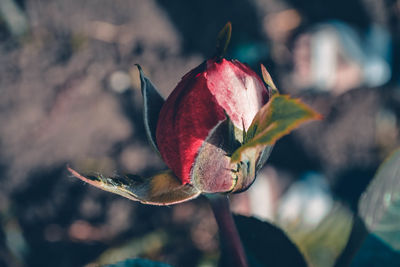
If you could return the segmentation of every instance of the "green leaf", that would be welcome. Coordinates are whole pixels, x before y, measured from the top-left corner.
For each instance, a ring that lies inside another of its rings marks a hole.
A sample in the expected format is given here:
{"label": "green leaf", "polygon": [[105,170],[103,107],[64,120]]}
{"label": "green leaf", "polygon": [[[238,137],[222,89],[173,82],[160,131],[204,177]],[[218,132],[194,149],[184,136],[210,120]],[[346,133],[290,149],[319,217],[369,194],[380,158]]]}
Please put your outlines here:
{"label": "green leaf", "polygon": [[231,157],[231,161],[235,163],[251,161],[255,162],[254,156],[258,157],[261,152],[266,146],[274,144],[281,137],[289,133],[294,129],[300,126],[304,122],[312,120],[321,119],[321,115],[317,113],[297,99],[291,99],[290,96],[275,94],[266,105],[264,105],[256,115],[246,135],[245,144],[236,150]]}
{"label": "green leaf", "polygon": [[[236,225],[248,259],[250,267],[267,266],[273,267],[274,266],[308,266],[294,243],[289,239],[283,231],[267,222],[263,222],[255,218],[251,217],[239,216],[238,215],[234,217]],[[222,255],[222,257],[229,257],[229,255]]]}
{"label": "green leaf", "polygon": [[[400,266],[400,253],[392,249],[388,244],[384,242],[373,234],[369,234],[366,238],[358,252],[353,259],[350,266],[354,267],[377,266]],[[335,265],[338,267],[345,266],[349,266],[348,264],[346,265]]]}
{"label": "green leaf", "polygon": [[143,109],[144,123],[146,134],[151,145],[155,151],[159,153],[156,141],[156,130],[159,114],[162,107],[165,101],[164,100],[156,88],[151,82],[143,73],[142,68],[137,63],[136,65],[138,68],[140,75],[141,85],[141,89],[143,97]]}
{"label": "green leaf", "polygon": [[[353,223],[350,235],[347,243],[345,247],[339,257],[337,258],[334,266],[337,267],[346,266],[350,266],[350,264],[354,259],[355,255],[366,252],[365,247],[363,244],[369,233],[363,221],[360,217],[356,215],[353,219]],[[365,249],[359,249],[363,247]],[[364,264],[359,266],[365,266]]]}
{"label": "green leaf", "polygon": [[226,52],[228,46],[231,38],[232,28],[231,22],[228,22],[222,29],[219,33],[217,37],[216,52],[216,56],[222,58]]}
{"label": "green leaf", "polygon": [[149,178],[145,178],[135,175],[128,175],[117,177],[103,177],[102,175],[94,176],[83,176],[73,169],[68,167],[70,173],[79,179],[103,190],[111,192],[135,201],[138,201],[144,204],[159,205],[170,205],[186,201],[195,198],[201,193],[190,184],[182,185],[179,179],[169,170],[158,174]]}
{"label": "green leaf", "polygon": [[333,266],[335,262],[344,249],[349,238],[353,222],[353,214],[346,208],[337,202],[329,213],[325,217],[316,227],[308,228],[295,221],[289,224],[280,222],[277,222],[277,225],[282,228],[289,237],[298,247],[303,254],[309,266]]}
{"label": "green leaf", "polygon": [[113,264],[107,265],[107,267],[170,267],[172,266],[164,263],[156,262],[145,259],[126,259],[126,260]]}
{"label": "green leaf", "polygon": [[366,225],[369,230],[384,241],[394,249],[400,252],[400,149],[397,149],[383,163],[378,170],[373,180],[359,200],[359,215],[363,218]]}
{"label": "green leaf", "polygon": [[[266,161],[272,150],[273,146],[277,140],[299,126],[304,122],[317,119],[321,119],[321,115],[317,113],[297,99],[292,99],[288,96],[284,95],[280,95],[275,93],[266,105],[264,105],[256,115],[245,136],[244,144],[235,151],[231,157],[231,163],[236,164],[237,182],[237,186],[232,190],[235,192],[240,192],[246,189],[254,180],[256,173]],[[248,185],[243,187],[242,185]]]}

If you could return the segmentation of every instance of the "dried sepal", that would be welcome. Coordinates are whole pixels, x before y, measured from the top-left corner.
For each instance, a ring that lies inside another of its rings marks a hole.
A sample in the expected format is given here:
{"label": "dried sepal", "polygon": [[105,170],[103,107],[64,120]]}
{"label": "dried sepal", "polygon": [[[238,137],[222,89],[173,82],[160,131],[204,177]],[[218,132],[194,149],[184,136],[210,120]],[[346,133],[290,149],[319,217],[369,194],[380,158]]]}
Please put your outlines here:
{"label": "dried sepal", "polygon": [[195,198],[200,195],[200,191],[188,184],[182,185],[178,178],[170,171],[165,171],[149,178],[145,178],[135,175],[130,175],[111,177],[105,177],[101,175],[93,176],[84,176],[68,166],[70,173],[79,179],[103,190],[114,193],[135,201],[138,201],[144,204],[159,205],[168,205],[175,204]]}

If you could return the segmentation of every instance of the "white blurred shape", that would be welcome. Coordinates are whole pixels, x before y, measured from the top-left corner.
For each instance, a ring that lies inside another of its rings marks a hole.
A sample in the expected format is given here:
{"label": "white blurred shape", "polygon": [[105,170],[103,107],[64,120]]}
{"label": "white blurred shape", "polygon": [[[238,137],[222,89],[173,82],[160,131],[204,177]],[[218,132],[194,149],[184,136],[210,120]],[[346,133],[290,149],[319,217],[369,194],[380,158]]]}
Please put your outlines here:
{"label": "white blurred shape", "polygon": [[363,70],[364,70],[364,76],[366,84],[373,87],[378,86],[379,86],[385,83],[390,79],[391,75],[391,70],[389,64],[381,58],[372,56],[372,57],[367,60]]}
{"label": "white blurred shape", "polygon": [[[389,32],[384,28],[378,25],[371,25],[367,30],[359,30],[341,21],[330,21],[319,24],[300,36],[308,36],[309,43],[300,42],[302,37],[297,38],[300,40],[296,43],[294,56],[295,72],[295,82],[303,89],[312,88],[323,91],[331,91],[336,94],[340,94],[346,91],[360,86],[375,87],[380,86],[388,82],[391,77],[391,67],[390,63],[391,53],[391,38]],[[304,53],[303,57],[300,52]]]}
{"label": "white blurred shape", "polygon": [[305,178],[294,183],[285,194],[282,198],[278,208],[278,220],[287,225],[292,224],[300,225],[307,228],[313,228],[321,222],[329,212],[333,205],[333,200],[329,192],[328,187],[323,176],[316,173],[308,173]]}
{"label": "white blurred shape", "polygon": [[266,169],[259,173],[257,179],[249,190],[249,196],[250,208],[252,215],[265,220],[272,220],[274,212],[273,194],[272,189],[273,191],[273,184],[268,176],[274,174],[270,172],[276,172],[271,168]]}
{"label": "white blurred shape", "polygon": [[311,40],[311,68],[315,85],[318,88],[322,90],[330,90],[334,85],[336,77],[335,73],[337,64],[337,58],[338,42],[336,32],[332,29],[329,28],[316,32]]}
{"label": "white blurred shape", "polygon": [[127,73],[123,71],[116,71],[111,74],[109,82],[110,82],[110,85],[113,90],[118,93],[122,93],[129,89],[131,85],[131,79],[128,73]]}
{"label": "white blurred shape", "polygon": [[13,0],[1,0],[0,3],[0,18],[5,21],[9,29],[12,34],[18,36],[22,35],[27,32],[28,28],[28,22],[27,18],[25,14]]}

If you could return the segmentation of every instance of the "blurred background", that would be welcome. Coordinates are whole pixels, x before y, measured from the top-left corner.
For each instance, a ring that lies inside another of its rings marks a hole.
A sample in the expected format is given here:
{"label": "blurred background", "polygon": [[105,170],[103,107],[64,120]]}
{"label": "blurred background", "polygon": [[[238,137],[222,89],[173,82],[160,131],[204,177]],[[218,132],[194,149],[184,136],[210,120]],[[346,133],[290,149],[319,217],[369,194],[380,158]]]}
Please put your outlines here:
{"label": "blurred background", "polygon": [[147,176],[166,167],[146,142],[142,117],[142,103],[138,73],[134,64],[139,63],[164,97],[168,96],[183,75],[214,53],[216,35],[228,20],[232,22],[233,34],[227,57],[246,62],[259,73],[259,63],[266,65],[280,91],[301,98],[324,116],[324,121],[310,123],[278,142],[266,166],[250,191],[232,197],[233,208],[239,213],[282,222],[289,227],[294,220],[310,230],[340,205],[344,217],[356,211],[358,198],[368,184],[382,160],[399,145],[400,91],[400,0],[224,0],[220,1],[136,0],[0,0],[0,266],[96,266],[128,258],[143,257],[177,266],[215,266],[219,256],[217,227],[207,203],[201,198],[184,204],[168,207],[145,206],[87,185],[68,174],[65,166],[70,165],[85,173],[132,173]]}

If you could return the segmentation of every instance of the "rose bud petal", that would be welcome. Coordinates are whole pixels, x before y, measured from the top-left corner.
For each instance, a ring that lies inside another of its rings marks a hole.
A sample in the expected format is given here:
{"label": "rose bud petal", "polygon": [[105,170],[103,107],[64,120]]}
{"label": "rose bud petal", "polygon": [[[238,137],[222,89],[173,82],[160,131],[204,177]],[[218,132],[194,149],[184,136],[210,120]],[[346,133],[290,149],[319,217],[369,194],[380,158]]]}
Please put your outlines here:
{"label": "rose bud petal", "polygon": [[[268,100],[268,92],[259,76],[246,65],[236,61],[210,59],[197,67],[185,75],[163,105],[158,120],[156,134],[157,145],[163,159],[183,184],[190,183],[204,192],[224,192],[232,190],[235,183],[235,177],[228,153],[236,148],[225,147],[229,136],[226,123],[221,123],[229,118],[235,128],[239,131],[246,131],[250,126],[254,117],[260,109]],[[237,141],[244,141],[240,137],[236,134]]]}

